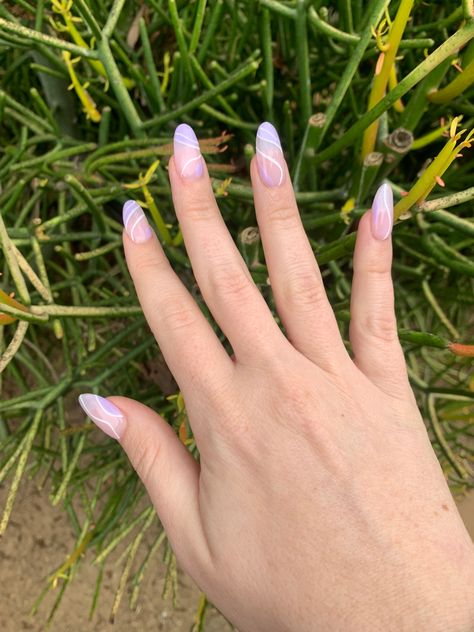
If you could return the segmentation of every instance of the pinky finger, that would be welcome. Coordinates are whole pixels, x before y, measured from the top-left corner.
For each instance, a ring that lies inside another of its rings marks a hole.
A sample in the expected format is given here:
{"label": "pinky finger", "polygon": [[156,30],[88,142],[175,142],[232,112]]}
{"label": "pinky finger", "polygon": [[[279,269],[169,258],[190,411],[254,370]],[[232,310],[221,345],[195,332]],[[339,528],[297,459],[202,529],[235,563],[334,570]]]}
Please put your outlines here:
{"label": "pinky finger", "polygon": [[350,339],[356,365],[366,376],[382,390],[392,395],[405,393],[408,381],[404,355],[398,338],[394,304],[394,294],[391,274],[392,254],[391,234],[393,222],[393,194],[388,184],[382,184],[376,193],[372,207],[362,218],[359,224],[353,262],[354,269],[351,299]]}

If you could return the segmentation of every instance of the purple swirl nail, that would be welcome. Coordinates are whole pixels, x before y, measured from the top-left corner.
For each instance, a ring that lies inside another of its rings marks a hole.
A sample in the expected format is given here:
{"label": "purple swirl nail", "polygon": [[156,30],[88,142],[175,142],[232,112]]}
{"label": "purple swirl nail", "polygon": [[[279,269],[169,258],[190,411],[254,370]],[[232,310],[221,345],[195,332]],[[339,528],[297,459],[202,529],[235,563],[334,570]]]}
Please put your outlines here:
{"label": "purple swirl nail", "polygon": [[256,153],[257,165],[260,177],[265,184],[270,187],[274,187],[282,185],[285,179],[285,161],[281,145],[278,134],[274,126],[268,122],[264,122],[258,127],[256,138]]}
{"label": "purple swirl nail", "polygon": [[142,243],[148,240],[152,236],[153,232],[141,207],[135,200],[127,200],[123,207],[123,223],[127,233],[133,242],[138,243]]}
{"label": "purple swirl nail", "polygon": [[391,188],[387,183],[383,183],[378,189],[373,200],[371,216],[371,230],[374,237],[379,240],[384,240],[388,238],[391,233],[393,224],[393,193]]}
{"label": "purple swirl nail", "polygon": [[192,128],[186,124],[180,124],[176,129],[174,135],[174,158],[177,170],[180,176],[185,179],[191,180],[199,178],[203,172],[203,159],[200,150],[198,140]]}
{"label": "purple swirl nail", "polygon": [[119,409],[113,404],[105,398],[94,394],[81,394],[78,399],[80,405],[84,411],[97,426],[104,432],[111,437],[119,440],[122,435],[125,428],[125,418]]}

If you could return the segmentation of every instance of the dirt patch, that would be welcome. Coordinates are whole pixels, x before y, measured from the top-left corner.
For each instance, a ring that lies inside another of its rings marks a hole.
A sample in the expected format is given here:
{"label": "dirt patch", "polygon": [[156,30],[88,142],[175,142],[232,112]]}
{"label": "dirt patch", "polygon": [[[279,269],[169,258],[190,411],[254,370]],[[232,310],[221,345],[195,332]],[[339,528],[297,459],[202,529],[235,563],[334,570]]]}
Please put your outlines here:
{"label": "dirt patch", "polygon": [[[6,534],[0,541],[0,570],[1,588],[0,611],[0,628],[1,632],[39,631],[44,629],[44,623],[57,595],[57,591],[51,591],[44,600],[37,615],[33,618],[29,616],[30,609],[46,583],[47,576],[63,563],[74,547],[74,537],[68,517],[60,507],[52,507],[46,490],[38,492],[34,483],[25,480],[22,484]],[[64,632],[120,632],[139,631],[187,632],[191,629],[199,601],[200,591],[189,577],[179,571],[179,609],[174,609],[170,599],[165,602],[161,597],[163,587],[165,570],[158,554],[155,564],[151,566],[144,580],[139,598],[137,611],[131,612],[128,606],[128,600],[124,599],[113,625],[109,623],[109,617],[122,568],[108,565],[98,606],[92,621],[88,620],[98,569],[86,560],[80,565],[76,576],[68,587],[50,628]],[[206,632],[231,632],[234,628],[210,605],[206,613]],[[0,490],[0,510],[4,507],[8,486],[3,486]]]}

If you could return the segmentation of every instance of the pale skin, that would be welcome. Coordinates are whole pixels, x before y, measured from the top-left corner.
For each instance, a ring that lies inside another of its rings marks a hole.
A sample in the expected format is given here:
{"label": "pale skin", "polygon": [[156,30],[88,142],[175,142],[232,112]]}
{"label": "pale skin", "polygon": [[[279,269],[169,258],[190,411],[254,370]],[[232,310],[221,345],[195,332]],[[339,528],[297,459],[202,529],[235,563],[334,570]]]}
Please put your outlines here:
{"label": "pale skin", "polygon": [[240,632],[405,632],[467,632],[474,629],[474,548],[459,515],[430,442],[408,380],[404,357],[397,335],[391,274],[392,239],[375,240],[370,231],[370,210],[362,217],[358,229],[351,300],[350,355],[343,342],[313,253],[303,228],[287,170],[284,184],[274,189],[263,184],[254,159],[251,169],[255,206],[274,298],[285,332],[281,331],[244,264],[215,202],[206,167],[195,180],[182,178],[172,157],[168,166],[174,205],[197,282],[207,306],[231,345],[234,355],[230,357],[201,311],[172,268],[155,234],[143,243],[134,243],[124,230],[125,255],[146,319],[182,392],[200,456],[198,464],[162,417],[141,403],[122,397],[109,398],[122,412],[126,421],[120,441],[146,487],[181,566]]}

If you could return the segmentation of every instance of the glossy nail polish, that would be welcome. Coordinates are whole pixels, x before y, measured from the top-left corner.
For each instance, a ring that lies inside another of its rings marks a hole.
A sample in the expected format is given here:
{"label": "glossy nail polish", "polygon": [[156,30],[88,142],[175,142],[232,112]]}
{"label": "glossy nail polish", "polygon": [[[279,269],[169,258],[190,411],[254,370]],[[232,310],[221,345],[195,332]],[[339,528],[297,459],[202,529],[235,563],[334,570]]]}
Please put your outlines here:
{"label": "glossy nail polish", "polygon": [[119,409],[113,404],[105,398],[94,394],[81,394],[79,397],[79,403],[83,410],[100,429],[112,438],[119,440],[125,428],[125,418]]}
{"label": "glossy nail polish", "polygon": [[285,161],[279,137],[275,128],[270,122],[264,122],[258,127],[256,138],[256,157],[259,174],[262,181],[269,187],[273,187],[280,186],[285,181]]}
{"label": "glossy nail polish", "polygon": [[151,236],[153,234],[143,210],[137,202],[133,200],[128,200],[123,207],[123,223],[127,233],[134,243],[142,243],[148,240]]}
{"label": "glossy nail polish", "polygon": [[373,200],[371,216],[371,228],[373,236],[379,240],[385,240],[390,236],[393,224],[393,193],[391,188],[388,184],[384,183],[378,189]]}
{"label": "glossy nail polish", "polygon": [[192,128],[186,124],[180,124],[176,129],[174,135],[174,158],[177,170],[180,176],[185,179],[190,180],[199,178],[203,172],[203,160],[197,138]]}

